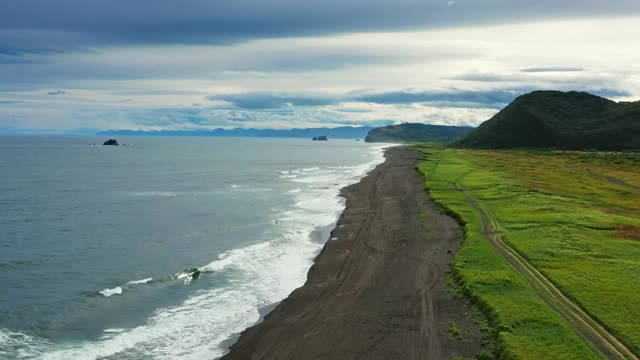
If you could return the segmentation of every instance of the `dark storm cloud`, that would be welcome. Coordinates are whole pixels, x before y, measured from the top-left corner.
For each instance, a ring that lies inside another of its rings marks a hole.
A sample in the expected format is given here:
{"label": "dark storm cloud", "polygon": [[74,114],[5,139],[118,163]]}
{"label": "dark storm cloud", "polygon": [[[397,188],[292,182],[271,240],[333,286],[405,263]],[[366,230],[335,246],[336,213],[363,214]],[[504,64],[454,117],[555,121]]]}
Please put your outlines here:
{"label": "dark storm cloud", "polygon": [[634,1],[532,0],[460,0],[450,5],[446,0],[337,0],[314,1],[284,0],[195,0],[185,1],[161,0],[4,0],[0,6],[0,54],[8,54],[74,50],[104,45],[141,44],[222,44],[257,38],[284,37],[348,32],[394,30],[479,24],[488,24],[540,19],[558,19],[597,15],[627,15],[640,12],[640,2]]}

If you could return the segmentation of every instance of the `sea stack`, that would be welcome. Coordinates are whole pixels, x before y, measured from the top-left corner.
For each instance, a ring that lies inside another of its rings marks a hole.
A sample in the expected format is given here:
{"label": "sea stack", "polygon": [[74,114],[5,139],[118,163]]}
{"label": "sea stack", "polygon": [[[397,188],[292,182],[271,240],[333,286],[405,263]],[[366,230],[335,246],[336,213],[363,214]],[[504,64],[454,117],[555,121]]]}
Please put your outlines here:
{"label": "sea stack", "polygon": [[119,145],[116,139],[110,139],[106,141],[102,144],[105,145],[117,146]]}

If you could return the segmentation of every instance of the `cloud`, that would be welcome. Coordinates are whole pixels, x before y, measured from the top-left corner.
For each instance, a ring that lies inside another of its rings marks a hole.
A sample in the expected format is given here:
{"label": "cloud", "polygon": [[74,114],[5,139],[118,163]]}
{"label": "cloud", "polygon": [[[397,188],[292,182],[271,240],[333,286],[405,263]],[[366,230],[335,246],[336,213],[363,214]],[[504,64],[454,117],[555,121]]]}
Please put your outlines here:
{"label": "cloud", "polygon": [[[39,129],[69,129],[87,127],[99,129],[163,129],[233,127],[309,127],[328,124],[370,124],[383,121],[409,121],[474,125],[486,119],[521,93],[539,89],[583,90],[619,100],[631,100],[640,95],[640,50],[627,46],[640,36],[639,17],[619,18],[596,19],[514,24],[509,25],[387,32],[364,32],[324,36],[262,39],[222,45],[121,45],[107,48],[98,40],[93,48],[66,52],[36,52],[21,54],[13,48],[5,56],[25,59],[0,64],[0,98],[8,101],[21,100],[27,103],[0,105],[0,126]],[[47,96],[58,89],[66,91],[65,96]],[[581,71],[540,71],[568,69],[568,65]],[[15,121],[10,115],[21,116]]]}
{"label": "cloud", "polygon": [[62,90],[55,90],[57,91],[52,91],[45,93],[50,96],[55,96],[62,95],[66,94],[66,92]]}
{"label": "cloud", "polygon": [[557,72],[580,72],[585,71],[585,69],[573,67],[535,67],[533,68],[526,68],[521,70],[521,72],[528,73],[536,73]]}
{"label": "cloud", "polygon": [[575,88],[574,91],[586,91],[591,93],[595,95],[607,98],[615,98],[628,97],[633,95],[632,93],[624,90],[614,89],[601,88],[587,89],[580,90],[579,88]]}
{"label": "cloud", "polygon": [[[349,102],[360,102],[380,104],[405,104],[426,103],[434,107],[460,107],[483,108],[500,108],[528,90],[521,89],[513,90],[462,91],[454,90],[443,92],[409,90],[404,90],[363,94],[358,92],[339,95],[321,94],[304,94],[258,93],[253,92],[218,95],[207,97],[211,101],[225,101],[239,108],[254,110],[283,108],[292,106],[305,107],[316,107]],[[348,109],[343,111],[354,111],[354,109]]]}
{"label": "cloud", "polygon": [[[175,79],[216,79],[220,81],[230,81],[240,78],[245,78],[269,80],[271,73],[280,72],[305,74],[338,69],[348,69],[355,66],[403,65],[419,60],[424,62],[439,61],[453,55],[462,59],[478,55],[468,50],[447,48],[443,45],[433,46],[418,51],[408,52],[402,43],[392,43],[394,34],[350,34],[330,39],[319,38],[272,39],[248,42],[231,46],[177,45],[134,47],[119,47],[82,52],[23,55],[21,62],[14,62],[0,66],[0,89],[71,87],[65,83],[87,79],[94,80],[82,86],[101,81],[140,79],[158,79],[169,76]],[[142,90],[148,93],[168,92],[172,89],[159,88]],[[385,49],[373,45],[377,39],[389,42]]]}
{"label": "cloud", "polygon": [[523,79],[522,76],[516,76],[507,72],[498,73],[480,72],[474,71],[450,77],[448,79],[455,80],[465,81],[484,82],[509,82],[521,80]]}
{"label": "cloud", "polygon": [[377,31],[395,31],[413,28],[441,28],[538,20],[587,17],[607,15],[627,15],[640,13],[640,3],[633,1],[592,1],[570,0],[559,2],[555,0],[479,0],[466,2],[464,6],[452,6],[453,1],[433,0],[335,0],[315,1],[283,0],[237,0],[231,1],[191,0],[187,3],[170,0],[68,0],[62,1],[40,0],[4,1],[0,19],[0,53],[24,53],[54,51],[72,51],[99,46],[177,44],[230,44],[253,39]]}
{"label": "cloud", "polygon": [[[610,73],[599,73],[589,72],[585,69],[579,68],[548,67],[522,69],[518,72],[505,71],[501,73],[490,73],[470,72],[449,77],[448,79],[464,81],[477,84],[482,83],[487,83],[494,87],[504,89],[496,92],[495,96],[502,96],[503,100],[509,98],[508,92],[521,94],[537,90],[584,91],[600,96],[613,99],[632,96],[633,92],[620,88],[615,88],[615,85],[620,84],[624,75],[614,75]],[[495,102],[494,105],[500,106],[501,102]],[[517,87],[511,87],[516,83]]]}
{"label": "cloud", "polygon": [[249,93],[231,94],[211,96],[208,99],[212,101],[226,101],[240,108],[247,109],[272,109],[281,108],[287,106],[316,106],[332,104],[338,101],[329,96],[319,95],[290,94],[270,93],[255,93],[251,92]]}
{"label": "cloud", "polygon": [[[353,97],[351,100],[381,104],[401,104],[424,103],[433,107],[452,107],[479,108],[500,109],[511,102],[518,96],[533,91],[542,89],[534,88],[520,87],[522,88],[478,91],[454,90],[446,92],[410,91],[396,91],[366,95]],[[569,87],[564,89],[560,88],[554,88],[566,91],[574,90],[587,91],[599,96],[610,98],[615,98],[629,96],[632,94],[624,90],[601,88],[589,88],[581,87],[573,88]]]}
{"label": "cloud", "polygon": [[[608,74],[610,79],[602,79],[598,87],[614,88],[632,73],[637,62],[637,50],[614,45],[632,41],[640,35],[635,28],[640,18],[551,22],[504,26],[387,33],[362,33],[323,37],[287,38],[256,40],[226,46],[186,45],[97,48],[90,51],[67,53],[33,54],[22,57],[30,62],[0,65],[0,91],[89,88],[109,87],[126,98],[135,95],[198,93],[271,92],[277,91],[300,92],[342,91],[369,88],[380,91],[396,88],[418,87],[445,88],[453,87],[450,80],[495,83],[482,86],[464,84],[467,89],[516,87],[526,83],[535,88],[553,88],[562,76],[573,82],[599,74]],[[586,71],[542,73],[522,72],[521,69],[558,67],[558,64],[571,64]],[[588,42],[580,41],[583,36],[593,40]],[[179,81],[183,84],[177,90],[175,83]],[[192,99],[191,103],[203,100]]]}
{"label": "cloud", "polygon": [[456,103],[460,103],[463,107],[482,108],[500,108],[505,104],[507,104],[526,91],[520,90],[497,90],[475,91],[467,91],[469,90],[443,92],[402,90],[404,91],[395,91],[356,96],[353,100],[364,102],[383,104],[399,104],[422,103],[428,103],[436,107],[448,107],[455,106]]}
{"label": "cloud", "polygon": [[303,128],[311,127],[362,125],[380,126],[407,121],[454,125],[455,124],[475,126],[492,116],[496,111],[492,109],[437,108],[422,104],[382,104],[347,103],[324,106],[300,107],[288,109],[284,111],[264,109],[259,111],[252,109],[223,109],[213,108],[191,109],[170,108],[145,110],[125,113],[119,112],[102,113],[100,117],[106,119],[120,119],[121,123],[111,125],[110,129],[141,129],[156,130],[162,129],[179,130],[196,130],[222,128]]}
{"label": "cloud", "polygon": [[[540,89],[539,88],[521,88],[475,91],[453,89],[448,91],[421,91],[413,89],[363,94],[359,92],[353,92],[340,95],[320,94],[305,94],[257,93],[252,92],[210,96],[207,98],[213,102],[225,102],[239,109],[258,111],[270,111],[300,107],[309,107],[325,108],[332,105],[367,103],[382,105],[411,105],[420,104],[433,108],[446,108],[501,109],[520,95]],[[587,90],[596,95],[609,98],[616,98],[630,96],[629,92],[621,90],[601,88],[592,88]],[[372,111],[368,108],[356,107],[341,107],[336,110],[343,113],[366,113]],[[228,106],[223,104],[216,109],[223,109]],[[567,88],[566,90],[574,90],[578,89]]]}

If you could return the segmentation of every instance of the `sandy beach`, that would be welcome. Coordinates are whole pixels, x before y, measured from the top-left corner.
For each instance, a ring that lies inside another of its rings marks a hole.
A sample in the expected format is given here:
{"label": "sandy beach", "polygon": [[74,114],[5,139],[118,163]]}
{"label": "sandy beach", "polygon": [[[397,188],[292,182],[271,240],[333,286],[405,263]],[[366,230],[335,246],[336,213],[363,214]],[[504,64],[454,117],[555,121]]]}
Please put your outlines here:
{"label": "sandy beach", "polygon": [[[460,246],[463,238],[462,230],[454,220],[438,211],[423,189],[423,181],[415,168],[421,155],[405,147],[395,147],[386,150],[386,160],[361,181],[342,190],[347,206],[329,240],[309,271],[306,284],[293,292],[259,323],[243,332],[224,359],[447,359],[458,356],[471,357],[481,348],[475,325],[463,314],[469,310],[465,300],[455,298],[446,284],[447,267]],[[448,329],[453,321],[465,339],[452,336]]]}

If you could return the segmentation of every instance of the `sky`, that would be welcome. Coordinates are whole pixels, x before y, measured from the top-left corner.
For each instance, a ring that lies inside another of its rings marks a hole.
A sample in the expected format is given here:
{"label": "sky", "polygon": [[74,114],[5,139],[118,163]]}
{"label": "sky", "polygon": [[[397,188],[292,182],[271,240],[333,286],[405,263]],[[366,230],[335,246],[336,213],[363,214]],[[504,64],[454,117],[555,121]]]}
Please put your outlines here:
{"label": "sky", "polygon": [[288,128],[381,125],[410,122],[451,125],[478,126],[519,95],[541,89],[586,91],[618,101],[640,101],[640,0],[328,0],[318,1],[278,0],[3,0],[0,4],[0,133],[85,133],[113,129],[152,130],[203,130],[219,128]]}

